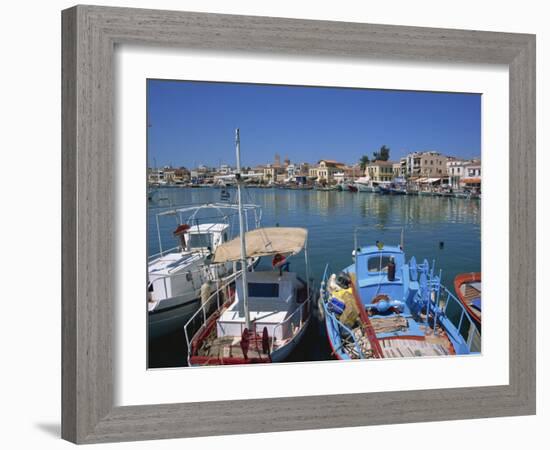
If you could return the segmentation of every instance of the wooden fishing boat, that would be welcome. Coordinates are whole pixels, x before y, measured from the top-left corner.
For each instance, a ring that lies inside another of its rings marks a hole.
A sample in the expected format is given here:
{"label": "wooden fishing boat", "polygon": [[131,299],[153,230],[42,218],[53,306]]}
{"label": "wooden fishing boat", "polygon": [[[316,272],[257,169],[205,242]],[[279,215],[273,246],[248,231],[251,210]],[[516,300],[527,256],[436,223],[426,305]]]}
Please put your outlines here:
{"label": "wooden fishing boat", "polygon": [[[237,172],[234,176],[237,186],[240,233],[238,238],[220,245],[216,248],[212,261],[213,265],[235,264],[240,263],[241,270],[223,285],[217,284],[214,294],[203,301],[198,311],[189,319],[184,328],[188,352],[188,362],[190,366],[263,363],[284,361],[301,340],[309,323],[311,312],[311,296],[307,252],[307,230],[303,228],[260,228],[247,232],[244,223],[244,210],[241,199],[241,186],[248,175],[241,174],[239,129],[236,132]],[[303,251],[305,256],[306,282],[295,273],[290,271],[288,258]],[[272,270],[254,271],[249,272],[247,261],[267,256],[272,256]]]}
{"label": "wooden fishing boat", "polygon": [[456,276],[454,282],[454,289],[461,303],[463,304],[471,318],[475,321],[478,326],[481,326],[481,318],[482,314],[481,301],[481,273],[477,272],[477,273],[471,272],[473,273],[463,273]]}
{"label": "wooden fishing boat", "polygon": [[403,236],[400,245],[389,246],[377,241],[375,245],[358,247],[356,234],[353,255],[353,263],[341,272],[331,274],[327,264],[321,286],[319,301],[320,310],[324,318],[328,338],[334,357],[343,360],[358,359],[439,356],[479,353],[481,345],[481,333],[460,302],[441,282],[442,271],[435,272],[435,262],[431,265],[425,260],[419,264],[414,257],[407,261],[403,248]]}
{"label": "wooden fishing boat", "polygon": [[[228,284],[215,292],[201,307],[189,321],[185,328],[186,337],[193,335],[188,342],[188,362],[190,366],[283,362],[300,342],[310,321],[312,291],[308,283],[289,269],[289,258],[306,249],[307,229],[276,227],[258,229],[245,234],[247,259],[269,256],[273,257],[273,270],[242,271]],[[240,242],[239,238],[219,247],[214,257],[214,263],[221,264],[241,259]]]}

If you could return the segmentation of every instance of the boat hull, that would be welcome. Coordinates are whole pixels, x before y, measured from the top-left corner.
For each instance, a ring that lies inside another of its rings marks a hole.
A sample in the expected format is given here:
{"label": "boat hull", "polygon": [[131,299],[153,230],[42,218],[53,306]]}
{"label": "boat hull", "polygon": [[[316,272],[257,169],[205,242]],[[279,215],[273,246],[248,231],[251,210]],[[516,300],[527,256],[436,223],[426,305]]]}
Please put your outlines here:
{"label": "boat hull", "polygon": [[158,311],[149,312],[148,317],[148,335],[149,339],[157,339],[182,329],[187,322],[200,306],[200,297],[196,297],[185,302],[182,297],[182,302],[175,305]]}
{"label": "boat hull", "polygon": [[377,188],[373,186],[369,186],[364,184],[359,183],[355,183],[355,187],[357,188],[358,192],[362,192],[373,193],[377,191]]}
{"label": "boat hull", "polygon": [[310,317],[309,317],[300,330],[293,339],[286,344],[282,347],[273,352],[271,356],[271,362],[283,362],[288,359],[289,355],[295,350],[300,343],[309,325]]}

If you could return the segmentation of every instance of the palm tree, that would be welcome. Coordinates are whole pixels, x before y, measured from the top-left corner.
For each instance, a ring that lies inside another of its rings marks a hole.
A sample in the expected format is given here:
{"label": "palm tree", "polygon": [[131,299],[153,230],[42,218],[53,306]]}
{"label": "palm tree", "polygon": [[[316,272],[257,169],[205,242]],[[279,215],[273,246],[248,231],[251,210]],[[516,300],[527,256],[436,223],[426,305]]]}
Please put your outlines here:
{"label": "palm tree", "polygon": [[363,171],[365,170],[367,165],[368,165],[370,161],[368,156],[367,155],[363,155],[359,160],[361,169]]}

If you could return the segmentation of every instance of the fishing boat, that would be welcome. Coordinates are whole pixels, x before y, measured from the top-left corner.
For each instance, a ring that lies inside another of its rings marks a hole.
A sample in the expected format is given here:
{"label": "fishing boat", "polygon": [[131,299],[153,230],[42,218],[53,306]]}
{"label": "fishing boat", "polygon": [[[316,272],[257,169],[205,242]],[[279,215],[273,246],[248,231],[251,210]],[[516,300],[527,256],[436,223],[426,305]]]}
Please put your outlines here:
{"label": "fishing boat", "polygon": [[379,185],[379,192],[384,195],[406,195],[407,191],[404,185],[402,185],[395,183],[388,183],[390,184]]}
{"label": "fishing boat", "polygon": [[359,177],[354,183],[358,190],[358,192],[364,192],[373,193],[378,192],[378,186],[368,177]]}
{"label": "fishing boat", "polygon": [[[212,258],[216,248],[232,238],[238,209],[237,205],[221,203],[211,203],[200,205],[192,205],[166,210],[155,215],[159,252],[148,257],[148,327],[149,337],[154,339],[171,333],[182,328],[190,317],[200,306],[201,289],[205,289],[205,284],[224,279],[234,271],[233,264],[212,264]],[[260,226],[261,218],[261,210],[258,205],[248,204],[243,206],[247,219],[247,227],[256,228]],[[164,250],[161,230],[165,230],[169,225],[166,220],[175,223],[171,228],[173,238],[178,245]],[[249,266],[258,263],[257,259],[246,262]]]}
{"label": "fishing boat", "polygon": [[324,186],[320,185],[316,185],[314,188],[315,190],[320,191],[336,191],[340,190],[339,186],[337,185],[328,185]]}
{"label": "fishing boat", "polygon": [[423,196],[432,196],[432,192],[429,190],[418,190],[418,195]]}
{"label": "fishing boat", "polygon": [[[242,269],[203,303],[184,327],[188,352],[188,362],[190,366],[283,362],[301,340],[309,323],[312,293],[308,273],[307,242],[307,229],[286,227],[260,228],[246,233],[242,225],[239,237],[218,247],[214,254],[213,263],[221,264],[241,262]],[[290,257],[304,251],[307,282],[290,270]],[[244,261],[262,257],[272,257],[272,269],[249,272]],[[240,146],[239,131],[236,130],[238,197],[240,206],[242,177],[240,173]],[[239,223],[243,223],[242,210]]]}
{"label": "fishing boat", "polygon": [[473,273],[463,273],[456,276],[454,282],[455,291],[460,301],[466,309],[471,318],[472,318],[479,327],[481,326],[481,273]]}
{"label": "fishing boat", "polygon": [[436,273],[434,261],[431,266],[426,260],[418,264],[414,256],[407,261],[404,251],[403,234],[401,229],[401,242],[397,245],[387,245],[379,241],[363,247],[357,246],[357,229],[354,239],[353,263],[338,273],[331,273],[327,264],[321,285],[319,301],[320,310],[324,318],[328,339],[335,358],[344,360],[359,359],[454,355],[479,353],[481,344],[481,334],[460,301],[441,283],[442,272]]}
{"label": "fishing boat", "polygon": [[469,198],[470,196],[469,192],[467,191],[454,191],[454,197],[457,198]]}

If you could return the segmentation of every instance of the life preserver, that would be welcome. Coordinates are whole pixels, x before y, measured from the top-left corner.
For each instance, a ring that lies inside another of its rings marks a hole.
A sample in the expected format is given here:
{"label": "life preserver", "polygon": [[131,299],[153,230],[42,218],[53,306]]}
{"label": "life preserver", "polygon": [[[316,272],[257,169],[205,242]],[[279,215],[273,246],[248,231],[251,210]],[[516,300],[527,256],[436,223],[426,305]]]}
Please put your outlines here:
{"label": "life preserver", "polygon": [[272,260],[272,267],[274,268],[279,267],[285,264],[286,262],[286,257],[279,253],[275,254]]}
{"label": "life preserver", "polygon": [[378,294],[373,298],[371,303],[374,304],[376,304],[380,302],[381,301],[389,301],[390,299],[390,297],[388,295],[384,294]]}

